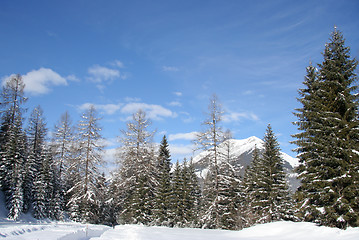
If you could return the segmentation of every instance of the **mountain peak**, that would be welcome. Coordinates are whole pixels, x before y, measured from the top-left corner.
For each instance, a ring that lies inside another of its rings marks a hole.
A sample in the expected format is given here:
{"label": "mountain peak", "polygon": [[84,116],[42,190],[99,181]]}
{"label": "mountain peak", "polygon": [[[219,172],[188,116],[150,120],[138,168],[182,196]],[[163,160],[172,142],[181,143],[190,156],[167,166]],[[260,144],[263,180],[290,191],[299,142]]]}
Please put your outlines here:
{"label": "mountain peak", "polygon": [[[257,148],[261,154],[264,150],[264,141],[256,136],[252,136],[245,139],[229,139],[222,143],[218,147],[218,152],[226,153],[229,146],[230,150],[230,153],[233,159],[235,159],[235,164],[240,171],[240,175],[244,173],[245,168],[251,164],[253,151]],[[208,155],[213,154],[212,151],[207,150],[200,153],[193,158],[193,163],[197,174],[200,178],[204,179],[207,173],[209,168]],[[294,158],[283,152],[280,151],[281,157],[284,161],[284,168],[287,173],[292,173],[292,171],[298,164],[298,159]],[[299,184],[295,183],[295,175],[292,181],[294,183],[293,186],[297,186]],[[217,162],[221,162],[220,158]]]}

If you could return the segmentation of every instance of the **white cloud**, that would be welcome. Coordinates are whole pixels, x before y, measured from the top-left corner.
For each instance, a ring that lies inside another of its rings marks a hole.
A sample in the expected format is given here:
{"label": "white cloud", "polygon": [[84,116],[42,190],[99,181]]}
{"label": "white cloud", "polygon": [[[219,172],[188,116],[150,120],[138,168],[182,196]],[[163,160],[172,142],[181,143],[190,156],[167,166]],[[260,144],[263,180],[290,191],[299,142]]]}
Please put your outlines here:
{"label": "white cloud", "polygon": [[112,65],[120,68],[124,68],[124,66],[123,62],[119,61],[120,60],[115,60],[112,64]]}
{"label": "white cloud", "polygon": [[76,82],[80,82],[80,79],[78,78],[74,75],[70,75],[66,77],[67,80]]}
{"label": "white cloud", "polygon": [[96,83],[100,83],[106,81],[111,81],[115,79],[120,77],[120,71],[118,70],[105,67],[97,65],[91,67],[88,69],[88,73],[91,75],[87,78],[91,81]]}
{"label": "white cloud", "polygon": [[[31,71],[24,75],[22,77],[25,84],[25,91],[26,91],[34,95],[46,94],[50,92],[52,86],[58,86],[62,85],[66,86],[67,84],[67,80],[66,78],[59,75],[59,74],[48,68],[39,68],[41,69]],[[8,80],[9,78],[5,79]]]}
{"label": "white cloud", "polygon": [[178,101],[173,101],[168,104],[168,105],[173,106],[180,107],[183,105]]}
{"label": "white cloud", "polygon": [[175,72],[179,71],[179,68],[171,66],[163,66],[162,69],[163,71],[168,72]]}
{"label": "white cloud", "polygon": [[109,115],[111,115],[117,112],[121,108],[123,104],[120,103],[116,104],[99,104],[85,103],[77,107],[81,110],[86,110],[90,108],[92,106],[94,106],[97,110]]}
{"label": "white cloud", "polygon": [[196,138],[197,132],[192,132],[188,133],[184,133],[170,134],[168,138],[169,138],[169,141],[180,140],[194,140]]}
{"label": "white cloud", "polygon": [[127,102],[138,102],[142,100],[139,98],[126,97],[125,100]]}
{"label": "white cloud", "polygon": [[223,121],[226,122],[236,122],[241,120],[242,119],[248,119],[254,121],[258,121],[259,119],[259,117],[253,113],[247,112],[229,112],[229,113],[224,115],[223,117]]}
{"label": "white cloud", "polygon": [[140,103],[134,102],[136,103],[129,103],[124,106],[121,110],[122,113],[131,114],[132,114],[136,112],[140,109],[141,109],[147,113],[147,117],[148,117],[155,120],[160,120],[164,117],[173,117],[171,118],[177,117],[177,114],[168,109],[165,108],[159,105]]}
{"label": "white cloud", "polygon": [[183,95],[182,92],[174,92],[173,94],[179,97],[181,97]]}
{"label": "white cloud", "polygon": [[[193,155],[193,145],[189,144],[190,145],[174,144],[169,144],[169,147],[172,157],[173,160],[182,159],[185,157],[189,158],[190,157]],[[188,158],[187,160],[189,160]]]}

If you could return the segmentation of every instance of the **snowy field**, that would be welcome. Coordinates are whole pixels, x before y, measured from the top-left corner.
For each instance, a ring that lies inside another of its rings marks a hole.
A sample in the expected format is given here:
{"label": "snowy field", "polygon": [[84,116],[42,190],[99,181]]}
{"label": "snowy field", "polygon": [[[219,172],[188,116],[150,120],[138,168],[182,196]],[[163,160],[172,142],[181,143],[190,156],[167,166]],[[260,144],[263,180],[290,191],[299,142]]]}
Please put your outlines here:
{"label": "snowy field", "polygon": [[90,225],[74,223],[50,223],[44,224],[36,223],[18,223],[2,222],[0,225],[0,239],[8,240],[12,239],[21,240],[56,240],[112,240],[116,239],[137,240],[212,240],[282,240],[308,240],[312,239],[319,240],[359,240],[359,228],[350,228],[346,230],[340,230],[335,228],[319,227],[311,223],[303,223],[281,222],[259,225],[239,231],[214,230],[192,229],[169,228],[163,227],[148,227],[136,225],[118,225],[114,229],[106,226],[98,225]]}

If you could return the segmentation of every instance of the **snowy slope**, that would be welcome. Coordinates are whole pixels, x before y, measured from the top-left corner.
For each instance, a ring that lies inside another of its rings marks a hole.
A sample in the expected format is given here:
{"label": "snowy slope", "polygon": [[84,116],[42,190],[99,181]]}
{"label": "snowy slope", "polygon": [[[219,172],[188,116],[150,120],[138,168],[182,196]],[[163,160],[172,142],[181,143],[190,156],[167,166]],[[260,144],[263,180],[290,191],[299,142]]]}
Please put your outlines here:
{"label": "snowy slope", "polygon": [[[223,151],[225,144],[230,144],[231,148],[231,154],[234,159],[238,169],[241,169],[239,174],[243,174],[246,167],[251,164],[253,151],[256,147],[260,152],[264,150],[264,141],[257,137],[253,136],[246,139],[238,140],[235,139],[227,140],[227,142],[219,145],[219,151]],[[298,159],[292,157],[285,153],[281,152],[281,156],[284,161],[284,166],[285,170],[288,174],[288,179],[291,186],[293,190],[299,186],[299,182],[296,178],[296,174],[293,173],[293,169],[298,165]],[[196,155],[193,159],[193,163],[196,170],[196,174],[200,179],[204,179],[208,171],[209,162],[206,158],[210,153],[209,151],[204,151]]]}
{"label": "snowy slope", "polygon": [[118,225],[113,229],[105,226],[97,225],[88,225],[76,223],[40,224],[16,224],[0,225],[0,239],[9,240],[46,240],[85,240],[89,239],[94,240],[114,240],[118,239],[135,240],[236,240],[296,240],[301,240],[305,239],[312,240],[355,240],[359,239],[359,228],[350,228],[346,230],[324,227],[319,227],[311,223],[276,222],[256,226],[239,231],[215,230],[202,229],[154,227],[149,227],[138,225]]}
{"label": "snowy slope", "polygon": [[213,230],[204,229],[153,227],[148,227],[140,225],[119,225],[114,228],[101,225],[84,224],[71,222],[42,222],[34,219],[17,221],[17,222],[6,220],[7,211],[4,207],[3,199],[0,199],[0,239],[9,240],[107,240],[118,240],[122,239],[131,240],[230,240],[245,240],[298,240],[308,239],[323,240],[355,240],[359,239],[359,228],[350,228],[346,230],[324,227],[319,227],[312,223],[275,222],[256,226],[239,231]]}

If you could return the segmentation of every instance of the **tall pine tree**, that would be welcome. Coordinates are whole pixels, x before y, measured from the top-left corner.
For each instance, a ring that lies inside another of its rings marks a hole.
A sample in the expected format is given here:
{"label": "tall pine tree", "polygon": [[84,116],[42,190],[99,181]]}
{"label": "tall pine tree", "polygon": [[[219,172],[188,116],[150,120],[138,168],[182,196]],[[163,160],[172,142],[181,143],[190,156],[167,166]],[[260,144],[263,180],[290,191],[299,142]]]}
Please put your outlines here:
{"label": "tall pine tree", "polygon": [[301,90],[299,101],[304,106],[296,111],[299,120],[296,124],[301,132],[295,136],[298,147],[297,151],[301,164],[298,169],[300,179],[302,184],[297,193],[297,199],[301,214],[305,220],[317,222],[321,224],[343,228],[350,226],[359,226],[359,221],[358,156],[359,149],[358,142],[359,131],[358,112],[358,101],[355,70],[358,62],[350,57],[350,48],[345,46],[345,41],[342,33],[335,28],[331,35],[330,42],[326,44],[323,55],[324,59],[322,63],[318,65],[318,70],[315,74],[309,72],[305,81],[306,88]]}
{"label": "tall pine tree", "polygon": [[146,113],[139,109],[132,117],[132,121],[127,122],[127,129],[122,131],[122,135],[120,137],[120,141],[122,145],[119,149],[119,158],[120,167],[118,171],[119,176],[116,184],[119,189],[117,192],[121,197],[118,199],[121,201],[116,204],[120,206],[119,221],[121,223],[137,223],[148,224],[153,221],[153,209],[154,189],[157,184],[156,173],[156,159],[152,139],[155,132],[149,132],[148,129],[152,122],[146,117]]}
{"label": "tall pine tree", "polygon": [[20,75],[13,75],[7,80],[5,85],[2,90],[1,99],[2,110],[1,115],[0,138],[0,185],[5,194],[6,205],[9,210],[8,218],[15,220],[19,218],[22,211],[23,211],[24,199],[24,165],[27,156],[26,137],[23,127],[23,119],[22,114],[24,110],[22,106],[25,102],[24,91],[25,85]]}
{"label": "tall pine tree", "polygon": [[290,195],[285,173],[283,167],[283,161],[280,156],[280,150],[279,145],[270,125],[268,125],[264,139],[264,151],[260,156],[257,151],[257,149],[253,155],[253,161],[251,166],[246,170],[243,183],[245,201],[248,205],[248,208],[242,216],[241,220],[244,224],[244,226],[250,226],[257,223],[264,223],[281,220],[287,220],[292,219],[292,207]]}
{"label": "tall pine tree", "polygon": [[169,226],[170,221],[169,216],[171,204],[172,195],[171,182],[171,161],[169,147],[168,142],[166,136],[163,136],[159,149],[157,168],[158,168],[158,183],[155,190],[155,207],[154,211],[155,217],[155,224],[160,225]]}

